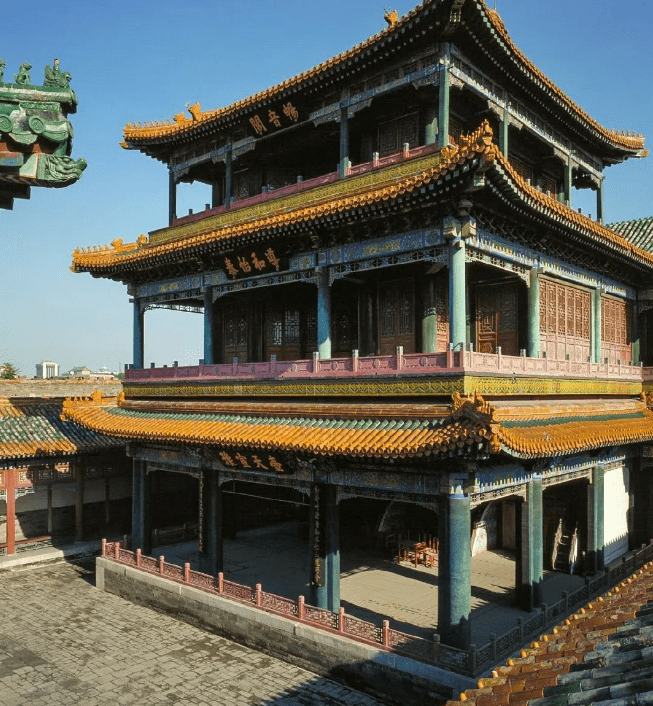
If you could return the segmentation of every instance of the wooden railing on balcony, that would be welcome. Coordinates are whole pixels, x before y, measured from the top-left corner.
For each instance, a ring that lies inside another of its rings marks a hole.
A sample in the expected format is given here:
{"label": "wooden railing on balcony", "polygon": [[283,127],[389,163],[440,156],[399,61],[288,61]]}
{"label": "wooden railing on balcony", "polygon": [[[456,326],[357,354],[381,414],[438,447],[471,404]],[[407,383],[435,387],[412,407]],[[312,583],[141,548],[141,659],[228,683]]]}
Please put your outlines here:
{"label": "wooden railing on balcony", "polygon": [[[251,206],[259,203],[289,195],[327,184],[336,181],[340,178],[338,170],[323,175],[278,188],[268,190],[256,195],[231,201],[230,211]],[[376,158],[371,161],[351,166],[348,168],[346,176],[357,176],[363,173],[395,164],[405,160],[421,157],[429,153],[439,151],[435,145],[427,145],[404,150],[382,158]],[[192,213],[175,219],[172,225],[177,226],[197,221],[212,216],[226,212],[226,207],[223,205],[206,209],[197,213]]]}
{"label": "wooden railing on balcony", "polygon": [[358,378],[401,375],[426,376],[450,374],[513,375],[525,376],[597,378],[642,381],[646,370],[651,376],[653,369],[629,365],[583,362],[483,353],[472,351],[449,351],[438,353],[417,353],[407,354],[399,347],[395,355],[359,357],[357,351],[353,351],[351,357],[326,359],[320,359],[315,353],[312,359],[289,361],[272,360],[264,362],[243,363],[236,361],[226,364],[188,366],[154,367],[139,369],[126,369],[126,381],[145,381],[229,379],[250,380],[308,378]]}

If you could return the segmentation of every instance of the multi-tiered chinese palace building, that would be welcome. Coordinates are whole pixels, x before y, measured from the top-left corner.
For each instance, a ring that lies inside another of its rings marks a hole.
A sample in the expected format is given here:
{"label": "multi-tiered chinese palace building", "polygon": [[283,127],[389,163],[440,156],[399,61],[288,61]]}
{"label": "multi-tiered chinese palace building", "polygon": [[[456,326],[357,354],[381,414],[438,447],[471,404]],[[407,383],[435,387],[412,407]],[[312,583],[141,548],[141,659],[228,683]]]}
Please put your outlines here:
{"label": "multi-tiered chinese palace building", "polygon": [[[304,73],[225,108],[205,111],[197,104],[168,122],[127,125],[123,146],[159,160],[169,169],[169,224],[133,241],[74,251],[73,270],[126,283],[134,306],[134,355],[119,403],[68,402],[64,414],[90,429],[128,440],[134,463],[133,544],[147,552],[152,518],[149,499],[163,476],[181,493],[194,487],[202,557],[211,573],[221,570],[223,534],[233,496],[222,493],[226,486],[277,499],[309,498],[311,602],[338,610],[340,532],[363,533],[380,517],[388,527],[428,531],[438,555],[438,627],[443,643],[466,648],[470,639],[470,538],[474,529],[475,550],[495,546],[515,551],[516,599],[525,610],[540,604],[543,571],[553,566],[593,573],[651,535],[649,442],[653,441],[653,416],[645,394],[653,351],[650,289],[653,255],[603,224],[604,168],[646,155],[642,136],[607,130],[572,101],[515,47],[498,15],[482,1],[425,0],[405,17],[387,16],[388,27],[366,41]],[[146,312],[157,307],[204,311],[204,359],[195,367],[145,367]],[[212,201],[202,213],[177,214],[176,187],[190,181],[211,185]],[[581,188],[596,194],[596,212],[586,216],[574,209],[573,196]]]}

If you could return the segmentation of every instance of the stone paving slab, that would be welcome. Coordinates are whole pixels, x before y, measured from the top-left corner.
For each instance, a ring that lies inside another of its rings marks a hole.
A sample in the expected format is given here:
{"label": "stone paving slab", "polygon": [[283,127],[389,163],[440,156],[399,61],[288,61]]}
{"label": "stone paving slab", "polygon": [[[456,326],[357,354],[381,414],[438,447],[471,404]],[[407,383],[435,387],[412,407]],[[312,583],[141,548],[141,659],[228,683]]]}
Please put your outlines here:
{"label": "stone paving slab", "polygon": [[82,704],[86,706],[163,706],[338,706],[343,705],[380,706],[383,702],[332,681],[204,631],[174,618],[128,602],[114,595],[98,591],[92,584],[92,571],[73,564],[60,564],[10,570],[0,573],[0,603],[2,610],[0,629],[0,706],[41,706]]}

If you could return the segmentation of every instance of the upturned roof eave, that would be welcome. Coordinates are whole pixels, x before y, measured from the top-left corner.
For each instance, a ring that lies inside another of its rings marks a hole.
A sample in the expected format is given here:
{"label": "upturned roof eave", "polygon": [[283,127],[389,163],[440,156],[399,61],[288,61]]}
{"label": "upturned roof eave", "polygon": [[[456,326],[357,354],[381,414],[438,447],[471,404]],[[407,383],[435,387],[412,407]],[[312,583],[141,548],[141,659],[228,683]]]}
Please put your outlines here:
{"label": "upturned roof eave", "polygon": [[[220,109],[200,113],[201,118],[181,118],[177,124],[134,127],[129,123],[123,131],[124,141],[122,145],[130,149],[137,149],[164,162],[170,157],[161,154],[161,150],[194,139],[202,132],[217,132],[245,114],[266,105],[271,100],[278,100],[304,89],[319,81],[326,80],[336,73],[343,74],[348,70],[350,64],[361,61],[376,50],[381,42],[391,43],[412,29],[424,15],[444,7],[449,0],[425,0],[396,23],[350,49],[312,68],[274,86]],[[571,99],[521,52],[511,39],[497,14],[489,10],[483,0],[477,0],[464,6],[463,11],[477,13],[468,21],[462,20],[461,27],[469,32],[468,24],[475,20],[486,28],[486,36],[492,43],[492,53],[504,58],[503,70],[508,72],[514,67],[557,111],[561,121],[573,120],[586,135],[585,139],[603,147],[605,162],[618,162],[630,157],[642,157],[647,155],[643,137],[620,134],[603,127]],[[460,19],[445,24],[451,32]]]}

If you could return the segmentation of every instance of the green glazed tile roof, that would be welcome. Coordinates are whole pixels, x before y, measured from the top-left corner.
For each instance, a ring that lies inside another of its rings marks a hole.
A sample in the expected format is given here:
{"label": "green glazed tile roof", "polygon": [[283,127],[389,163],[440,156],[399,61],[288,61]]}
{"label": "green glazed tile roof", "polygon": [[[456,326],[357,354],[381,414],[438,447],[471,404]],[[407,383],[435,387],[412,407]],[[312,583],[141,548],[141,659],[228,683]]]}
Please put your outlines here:
{"label": "green glazed tile roof", "polygon": [[60,417],[62,405],[61,400],[33,400],[0,398],[0,458],[22,458],[36,456],[69,455],[86,452],[108,450],[124,444],[115,438],[90,431],[70,421],[62,421]]}
{"label": "green glazed tile roof", "polygon": [[634,245],[649,252],[653,252],[653,217],[647,217],[638,219],[613,223],[606,226],[628,240]]}

